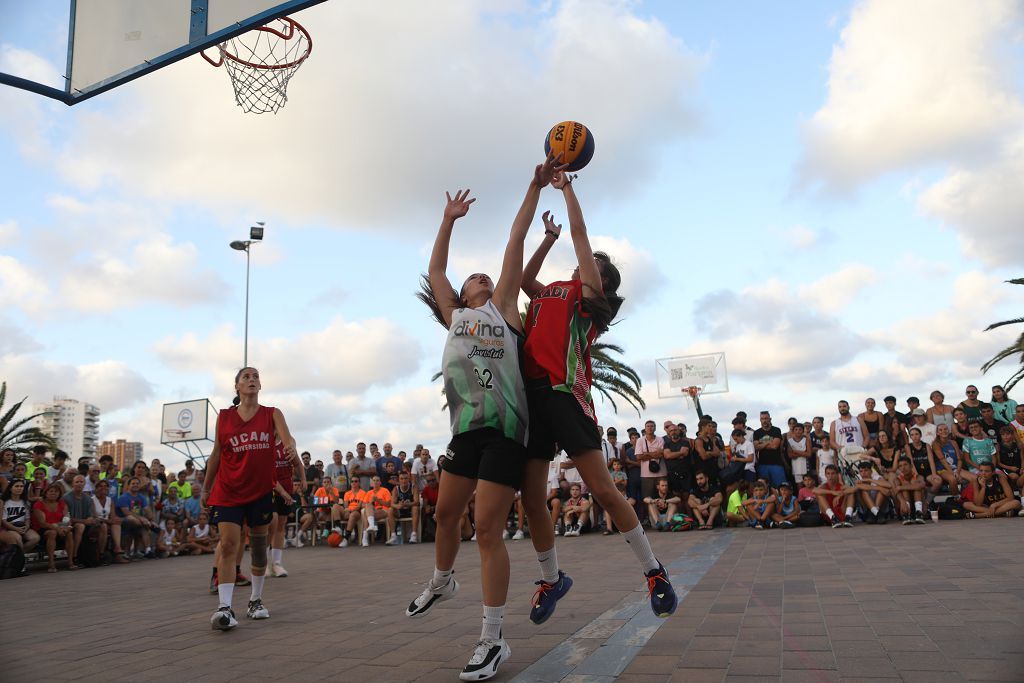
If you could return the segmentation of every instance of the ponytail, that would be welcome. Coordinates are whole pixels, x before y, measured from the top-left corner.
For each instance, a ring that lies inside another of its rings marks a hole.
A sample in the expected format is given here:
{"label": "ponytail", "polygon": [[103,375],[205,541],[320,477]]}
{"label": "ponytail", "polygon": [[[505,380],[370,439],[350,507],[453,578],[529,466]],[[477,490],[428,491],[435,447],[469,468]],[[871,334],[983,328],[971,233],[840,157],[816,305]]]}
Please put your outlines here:
{"label": "ponytail", "polygon": [[[446,329],[449,327],[445,320],[439,304],[430,282],[429,276],[422,273],[420,283],[420,291],[415,294],[416,298],[425,304],[430,310],[432,318]],[[455,300],[459,298],[453,290],[452,295]]]}
{"label": "ponytail", "polygon": [[611,261],[610,257],[604,252],[599,251],[593,253],[601,275],[603,291],[603,296],[583,299],[587,309],[601,333],[605,332],[617,315],[625,299],[617,294],[617,290],[621,283],[621,275],[618,269]]}

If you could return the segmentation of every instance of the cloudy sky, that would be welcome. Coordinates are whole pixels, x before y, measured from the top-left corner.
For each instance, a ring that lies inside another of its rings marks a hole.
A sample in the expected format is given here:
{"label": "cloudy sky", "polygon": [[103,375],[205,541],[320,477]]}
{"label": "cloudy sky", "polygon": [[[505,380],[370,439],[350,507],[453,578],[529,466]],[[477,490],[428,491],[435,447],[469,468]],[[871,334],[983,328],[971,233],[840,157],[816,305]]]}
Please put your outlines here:
{"label": "cloudy sky", "polygon": [[[695,420],[682,398],[658,399],[654,359],[715,351],[726,352],[731,392],[704,400],[713,416],[771,408],[778,418],[833,413],[836,400],[943,391],[958,400],[967,381],[988,387],[1011,374],[1008,364],[984,379],[977,368],[1015,334],[981,331],[990,322],[1020,315],[1024,296],[1003,280],[1019,275],[1024,249],[1024,9],[1015,0],[936,0],[758,3],[598,0],[454,0],[445,3],[328,1],[299,15],[316,40],[314,53],[290,83],[288,105],[278,115],[246,116],[235,106],[226,74],[193,57],[71,108],[26,92],[0,88],[0,158],[5,190],[0,208],[0,374],[11,396],[40,402],[60,393],[101,407],[101,438],[143,441],[147,455],[177,464],[182,458],[159,444],[162,403],[205,397],[226,406],[243,353],[244,255],[227,247],[257,220],[267,221],[266,241],[253,249],[249,357],[264,375],[263,402],[282,407],[302,447],[323,458],[360,440],[443,447],[448,429],[435,373],[445,335],[412,296],[426,263],[448,190],[470,187],[479,199],[457,227],[450,271],[454,281],[480,269],[498,273],[501,246],[550,126],[561,119],[583,120],[594,132],[598,152],[576,183],[594,243],[612,254],[623,271],[626,303],[607,341],[625,346],[625,359],[644,376],[645,417]],[[0,70],[59,86],[64,68],[67,17],[52,4],[1,0]],[[568,239],[559,242],[541,279],[564,278],[573,266]],[[633,412],[597,403],[602,424],[626,427],[641,421]],[[564,218],[561,196],[547,189],[540,206]],[[527,249],[539,241],[539,218]]]}

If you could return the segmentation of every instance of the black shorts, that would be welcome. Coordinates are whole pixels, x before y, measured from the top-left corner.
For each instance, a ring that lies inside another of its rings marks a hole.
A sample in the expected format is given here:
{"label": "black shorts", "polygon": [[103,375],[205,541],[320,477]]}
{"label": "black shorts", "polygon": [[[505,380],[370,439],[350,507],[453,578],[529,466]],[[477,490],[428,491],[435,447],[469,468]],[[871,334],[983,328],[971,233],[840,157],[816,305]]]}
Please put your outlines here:
{"label": "black shorts", "polygon": [[526,459],[526,448],[493,428],[482,428],[459,434],[453,437],[447,448],[446,454],[439,458],[439,466],[444,472],[448,472],[472,479],[481,479],[508,486],[514,489],[520,488]]}
{"label": "black shorts", "polygon": [[225,523],[232,523],[241,526],[246,522],[250,528],[270,524],[275,507],[274,494],[272,490],[260,498],[240,506],[212,506],[210,523],[214,524]]}
{"label": "black shorts", "polygon": [[601,438],[595,421],[586,415],[575,397],[568,393],[547,388],[527,390],[529,413],[529,429],[528,458],[553,461],[558,449],[564,450],[570,457],[591,450],[601,450]]}
{"label": "black shorts", "polygon": [[274,512],[280,516],[283,517],[290,515],[294,508],[294,504],[287,504],[284,499],[284,497],[273,491],[273,496]]}

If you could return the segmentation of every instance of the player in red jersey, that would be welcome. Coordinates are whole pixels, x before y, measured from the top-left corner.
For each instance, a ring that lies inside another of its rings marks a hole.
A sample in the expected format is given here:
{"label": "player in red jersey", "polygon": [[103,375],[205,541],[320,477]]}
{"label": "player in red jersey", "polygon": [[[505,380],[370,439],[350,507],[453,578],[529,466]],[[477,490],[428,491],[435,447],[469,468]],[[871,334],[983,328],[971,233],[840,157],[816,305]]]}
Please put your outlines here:
{"label": "player in red jersey", "polygon": [[220,600],[218,609],[210,619],[213,629],[228,630],[238,625],[231,607],[235,575],[234,557],[242,540],[242,523],[249,525],[252,593],[248,606],[247,616],[252,619],[269,619],[269,612],[261,602],[267,564],[267,533],[274,511],[275,462],[273,445],[280,439],[286,455],[296,457],[295,442],[280,411],[272,407],[261,406],[257,401],[261,385],[258,371],[247,366],[236,374],[235,383],[236,395],[233,406],[220,412],[217,419],[216,438],[208,463],[202,503],[212,507],[211,522],[217,524],[220,541],[218,593]]}
{"label": "player in red jersey", "polygon": [[590,348],[597,336],[607,330],[623,301],[616,293],[622,278],[606,254],[592,252],[581,208],[567,173],[558,173],[551,186],[561,190],[565,199],[572,241],[578,264],[570,280],[543,285],[536,279],[545,258],[562,230],[545,211],[545,237],[524,270],[522,289],[531,299],[527,318],[524,370],[529,408],[530,432],[522,496],[543,576],[535,596],[531,619],[538,624],[548,617],[571,580],[557,568],[553,530],[546,507],[546,484],[549,465],[559,447],[566,452],[596,501],[609,513],[645,571],[652,610],[662,618],[674,613],[678,601],[663,565],[657,560],[634,510],[614,486],[603,455],[591,393],[592,375]]}
{"label": "player in red jersey", "polygon": [[270,534],[271,557],[270,575],[276,577],[287,577],[288,573],[282,563],[283,550],[285,546],[285,532],[287,521],[293,507],[293,474],[299,478],[300,490],[304,491],[307,485],[304,467],[300,458],[294,452],[290,455],[285,451],[284,443],[279,440],[275,444],[274,451],[275,473],[275,509]]}

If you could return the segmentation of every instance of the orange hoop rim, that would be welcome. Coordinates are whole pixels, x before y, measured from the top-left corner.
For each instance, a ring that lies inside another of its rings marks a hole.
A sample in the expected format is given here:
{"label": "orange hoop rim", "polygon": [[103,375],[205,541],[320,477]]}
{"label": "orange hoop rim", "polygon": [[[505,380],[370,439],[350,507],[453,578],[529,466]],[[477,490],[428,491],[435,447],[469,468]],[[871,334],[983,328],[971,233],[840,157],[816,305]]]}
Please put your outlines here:
{"label": "orange hoop rim", "polygon": [[306,39],[308,45],[304,53],[297,58],[289,62],[281,64],[263,64],[255,63],[241,59],[224,48],[225,42],[218,45],[221,58],[215,61],[206,54],[205,50],[200,52],[203,58],[214,67],[219,67],[223,65],[225,59],[229,59],[238,64],[259,70],[275,70],[291,68],[300,64],[311,54],[313,43],[310,33],[301,24],[290,17],[281,17],[277,19],[288,24],[287,33],[283,33],[268,25],[258,27],[252,30],[271,33],[286,41],[294,39],[297,30]]}

